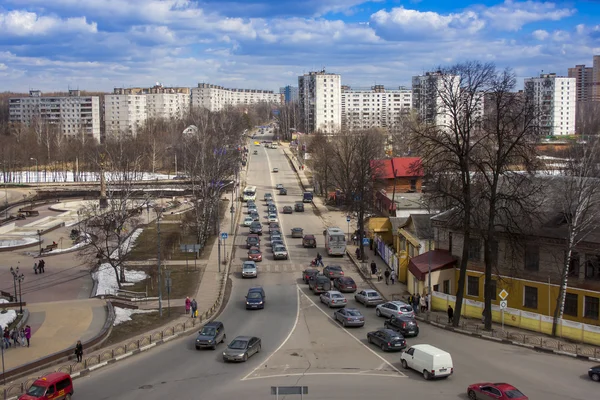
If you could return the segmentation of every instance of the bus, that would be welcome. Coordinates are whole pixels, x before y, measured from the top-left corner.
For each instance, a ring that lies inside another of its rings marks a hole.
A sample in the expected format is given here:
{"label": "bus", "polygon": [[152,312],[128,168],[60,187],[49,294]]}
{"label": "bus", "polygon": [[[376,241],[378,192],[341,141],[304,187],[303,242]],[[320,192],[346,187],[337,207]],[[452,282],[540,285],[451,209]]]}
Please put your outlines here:
{"label": "bus", "polygon": [[249,186],[245,188],[243,192],[243,201],[246,202],[250,200],[251,201],[256,201],[256,187],[254,186]]}
{"label": "bus", "polygon": [[337,227],[331,227],[324,230],[325,240],[325,247],[328,255],[333,256],[343,256],[346,251],[346,238],[343,230]]}

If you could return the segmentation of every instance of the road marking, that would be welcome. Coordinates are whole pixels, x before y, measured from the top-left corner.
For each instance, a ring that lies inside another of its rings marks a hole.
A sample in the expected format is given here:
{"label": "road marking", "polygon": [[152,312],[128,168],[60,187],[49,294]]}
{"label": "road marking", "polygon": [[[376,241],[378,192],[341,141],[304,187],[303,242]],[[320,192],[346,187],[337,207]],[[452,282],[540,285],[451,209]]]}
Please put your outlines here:
{"label": "road marking", "polygon": [[[362,346],[369,351],[374,355],[379,358],[382,362],[386,364],[398,373],[404,375],[403,373],[394,366],[388,361],[377,353],[372,349],[351,333],[345,328],[337,323],[337,321],[322,309],[311,299],[303,292],[302,293],[312,304],[316,306],[318,310],[322,312],[327,318],[332,320],[336,322],[336,325],[355,340]],[[300,288],[298,285],[298,291]]]}
{"label": "road marking", "polygon": [[285,345],[292,335],[295,330],[297,325],[299,321],[300,313],[300,288],[296,284],[297,290],[297,311],[294,324],[289,332],[287,336],[277,349],[276,349],[265,359],[263,363],[255,368],[243,378],[241,379],[242,381],[246,380],[259,369],[263,367],[263,364],[267,364],[268,361]]}
{"label": "road marking", "polygon": [[289,377],[300,376],[318,376],[335,375],[358,376],[371,376],[376,377],[399,378],[407,378],[407,375],[401,373],[390,373],[384,374],[370,373],[358,372],[354,373],[350,372],[324,372],[320,373],[304,373],[282,374],[265,376],[261,376],[244,379],[245,380],[253,380],[275,378]]}

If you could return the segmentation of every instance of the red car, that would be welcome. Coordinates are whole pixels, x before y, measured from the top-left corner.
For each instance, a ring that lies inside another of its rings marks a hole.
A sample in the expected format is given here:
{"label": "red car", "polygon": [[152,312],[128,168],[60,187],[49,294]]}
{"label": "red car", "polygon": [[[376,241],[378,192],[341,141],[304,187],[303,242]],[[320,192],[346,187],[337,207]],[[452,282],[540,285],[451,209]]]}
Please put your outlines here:
{"label": "red car", "polygon": [[469,386],[467,392],[469,399],[473,400],[484,399],[489,399],[491,398],[501,400],[527,400],[529,398],[512,385],[505,383],[479,383],[477,384],[473,384]]}
{"label": "red car", "polygon": [[357,287],[355,282],[352,278],[348,277],[341,277],[334,280],[334,287],[338,289],[338,291],[345,293],[352,293],[356,291]]}
{"label": "red car", "polygon": [[255,247],[253,247],[249,249],[248,254],[248,259],[252,261],[258,262],[262,261],[262,253],[259,248]]}

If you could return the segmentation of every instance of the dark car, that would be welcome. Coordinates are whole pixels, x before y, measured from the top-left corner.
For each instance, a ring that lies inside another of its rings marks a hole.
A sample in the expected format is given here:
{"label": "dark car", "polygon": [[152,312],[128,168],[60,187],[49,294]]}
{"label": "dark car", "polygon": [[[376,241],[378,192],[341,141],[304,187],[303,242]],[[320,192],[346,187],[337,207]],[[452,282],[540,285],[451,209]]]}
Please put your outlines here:
{"label": "dark car", "polygon": [[352,293],[356,291],[357,290],[357,286],[355,282],[352,278],[348,277],[339,277],[341,278],[336,278],[333,283],[335,288],[339,291],[343,293]]}
{"label": "dark car", "polygon": [[282,210],[283,214],[292,214],[293,212],[293,208],[290,206],[284,206]]}
{"label": "dark car", "polygon": [[302,238],[303,236],[303,229],[298,227],[291,229],[291,237],[294,238]]}
{"label": "dark car", "polygon": [[253,247],[259,247],[260,245],[260,239],[258,235],[256,234],[249,234],[246,240],[246,245],[248,249],[252,248]]}
{"label": "dark car", "polygon": [[304,270],[302,274],[302,278],[305,284],[308,284],[311,279],[315,279],[313,278],[318,275],[321,272],[317,269],[310,268],[305,270]]}
{"label": "dark car", "polygon": [[341,267],[342,266],[334,265],[327,265],[323,270],[323,274],[331,279],[333,279],[340,278],[344,276],[344,273]]}
{"label": "dark car", "polygon": [[256,221],[254,221],[250,226],[250,233],[255,234],[262,235],[262,225],[260,222]]}
{"label": "dark car", "polygon": [[314,235],[308,234],[309,235],[304,235],[302,244],[304,248],[316,248],[317,246],[317,244],[316,239]]}
{"label": "dark car", "polygon": [[272,200],[273,196],[271,193],[265,193],[263,198],[265,202],[266,201]]}
{"label": "dark car", "polygon": [[275,230],[270,231],[270,235],[273,236],[278,236],[282,237],[282,233],[279,229],[275,229]]}
{"label": "dark car", "polygon": [[296,202],[294,206],[294,211],[299,212],[304,212],[304,204],[301,202]]}
{"label": "dark car", "polygon": [[212,321],[203,326],[202,330],[200,330],[195,342],[195,346],[197,350],[203,348],[207,348],[216,349],[217,345],[225,341],[226,336],[223,323],[218,321]]}
{"label": "dark car", "polygon": [[369,343],[374,344],[381,348],[384,351],[399,351],[404,350],[407,346],[406,341],[403,336],[399,333],[393,330],[389,329],[382,329],[375,331],[367,333],[367,339]]}
{"label": "dark car", "polygon": [[287,190],[288,189],[283,188],[279,189],[279,195],[287,195]]}
{"label": "dark car", "polygon": [[261,339],[257,337],[242,336],[238,336],[230,343],[223,353],[223,359],[225,362],[230,361],[235,361],[244,362],[248,360],[248,358],[257,353],[261,351]]}
{"label": "dark car", "polygon": [[246,309],[264,309],[265,304],[266,300],[266,296],[263,287],[254,287],[249,289],[247,294],[245,298],[246,300]]}
{"label": "dark car", "polygon": [[588,374],[591,379],[596,382],[600,382],[600,365],[597,365],[589,369]]}
{"label": "dark car", "polygon": [[280,230],[280,226],[279,223],[278,223],[272,222],[274,223],[269,223],[269,231],[271,234],[271,231],[276,230]]}
{"label": "dark car", "polygon": [[417,322],[414,318],[405,316],[398,316],[394,315],[389,319],[384,322],[385,328],[391,329],[396,331],[400,333],[405,337],[412,336],[418,336],[419,332],[419,327]]}
{"label": "dark car", "polygon": [[331,283],[329,278],[325,276],[321,275],[316,275],[313,279],[309,280],[309,289],[313,291],[314,294],[321,294],[331,290]]}

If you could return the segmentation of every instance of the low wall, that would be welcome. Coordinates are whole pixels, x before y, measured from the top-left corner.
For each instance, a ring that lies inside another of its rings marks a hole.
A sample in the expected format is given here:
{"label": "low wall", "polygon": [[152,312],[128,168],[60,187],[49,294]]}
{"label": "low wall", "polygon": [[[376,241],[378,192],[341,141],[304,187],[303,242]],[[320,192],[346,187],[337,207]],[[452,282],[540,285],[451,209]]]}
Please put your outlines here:
{"label": "low wall", "polygon": [[15,226],[15,222],[11,222],[0,227],[0,234],[3,234],[11,231],[14,230]]}
{"label": "low wall", "polygon": [[[507,308],[504,312],[504,323],[505,325],[540,333],[551,335],[552,330],[553,318],[551,317],[512,308]],[[558,336],[562,338],[584,343],[600,346],[600,326],[590,325],[562,319],[558,327]],[[437,292],[433,292],[432,301],[432,310],[447,311],[448,305],[452,305],[455,309],[456,300],[455,296]],[[484,306],[482,302],[466,299],[464,299],[461,314],[466,317],[471,318],[481,319]],[[497,323],[502,323],[502,312],[499,306],[492,304],[492,320]]]}

